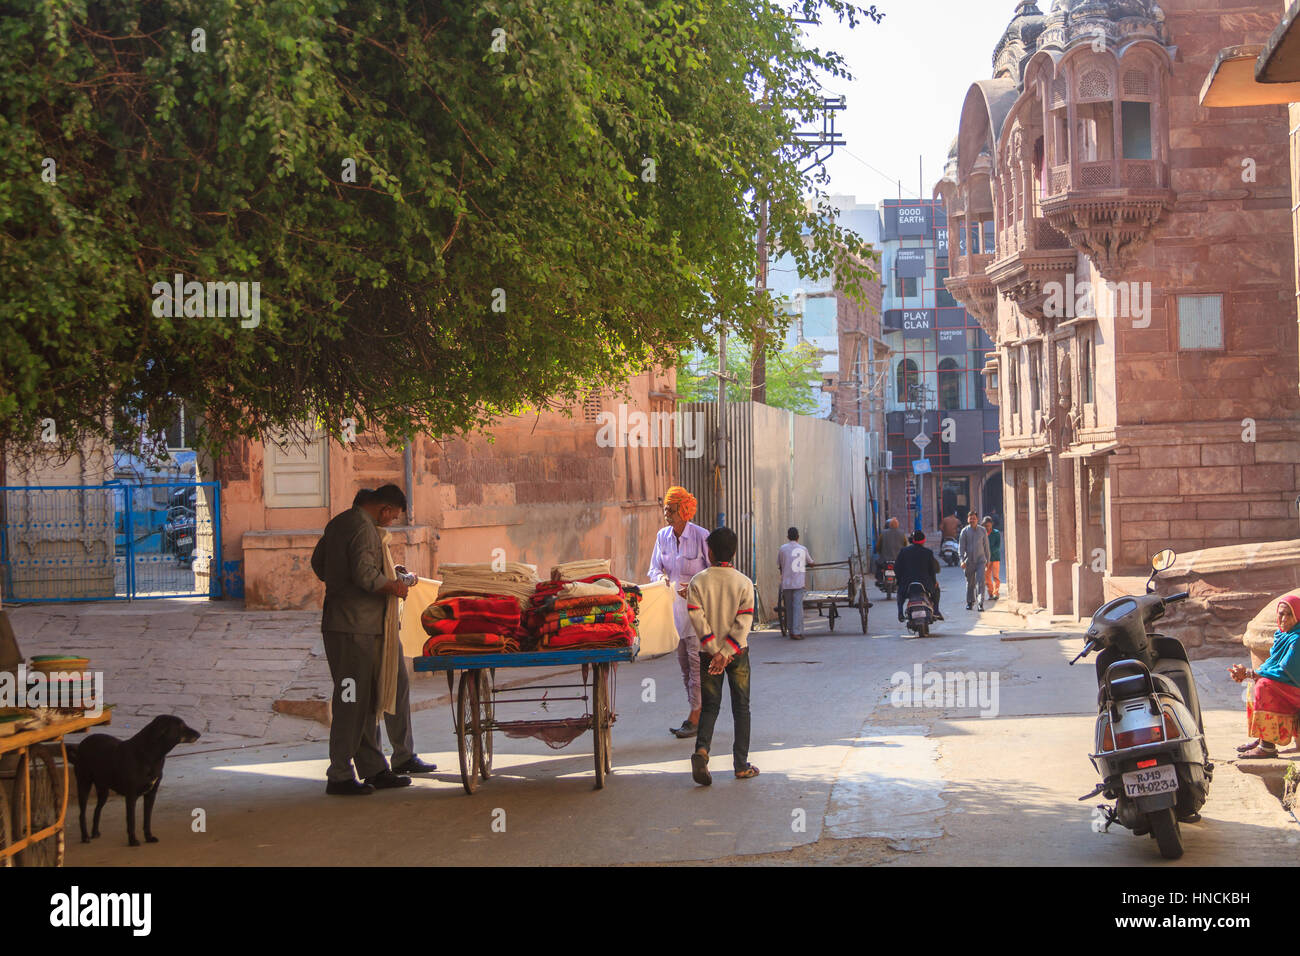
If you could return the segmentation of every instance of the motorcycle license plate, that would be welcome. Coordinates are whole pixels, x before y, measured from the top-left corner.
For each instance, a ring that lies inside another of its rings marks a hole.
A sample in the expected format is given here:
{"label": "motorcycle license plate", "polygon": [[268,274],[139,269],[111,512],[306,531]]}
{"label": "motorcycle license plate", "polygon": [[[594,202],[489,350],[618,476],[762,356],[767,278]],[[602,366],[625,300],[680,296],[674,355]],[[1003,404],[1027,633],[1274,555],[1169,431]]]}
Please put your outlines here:
{"label": "motorcycle license plate", "polygon": [[1178,790],[1178,782],[1176,768],[1168,764],[1144,770],[1140,770],[1123,774],[1123,781],[1127,796],[1132,797],[1149,796]]}
{"label": "motorcycle license plate", "polygon": [[910,612],[913,619],[923,619],[927,616],[925,611],[922,609],[918,609]]}
{"label": "motorcycle license plate", "polygon": [[886,570],[884,575],[886,579],[891,580],[895,579],[895,572],[890,570]]}
{"label": "motorcycle license plate", "polygon": [[192,545],[193,539],[189,537],[179,537],[177,540],[177,546],[183,546]]}

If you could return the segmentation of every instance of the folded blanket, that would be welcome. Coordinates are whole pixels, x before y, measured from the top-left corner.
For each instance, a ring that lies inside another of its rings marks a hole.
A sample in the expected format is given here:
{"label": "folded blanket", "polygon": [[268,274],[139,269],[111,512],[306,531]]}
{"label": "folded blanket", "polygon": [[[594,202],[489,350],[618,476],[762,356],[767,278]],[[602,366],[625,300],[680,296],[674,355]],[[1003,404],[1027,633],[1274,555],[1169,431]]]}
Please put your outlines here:
{"label": "folded blanket", "polygon": [[588,559],[584,560],[577,560],[556,565],[551,570],[551,580],[566,581],[572,581],[579,580],[596,575],[609,574],[611,569],[611,561],[607,559]]}
{"label": "folded blanket", "polygon": [[442,580],[440,597],[463,596],[508,596],[516,600],[521,609],[528,607],[538,581],[535,566],[511,561],[496,571],[492,563],[464,564],[442,564],[438,572]]}
{"label": "folded blanket", "polygon": [[511,597],[453,597],[440,600],[426,608],[421,617],[422,626],[429,634],[474,633],[491,632],[504,633],[518,626],[520,622],[520,610],[517,601]]}
{"label": "folded blanket", "polygon": [[613,603],[609,594],[599,595],[573,597],[555,597],[553,604],[549,603],[543,606],[548,611],[552,610],[561,611],[572,609],[586,608]]}
{"label": "folded blanket", "polygon": [[557,633],[543,636],[543,647],[549,649],[554,649],[582,647],[624,647],[631,646],[635,639],[635,631],[623,624],[584,624],[564,629]]}
{"label": "folded blanket", "polygon": [[630,628],[634,623],[634,616],[631,610],[626,608],[621,611],[591,614],[573,618],[548,619],[541,627],[541,634],[554,634],[565,629],[590,624],[615,624]]}
{"label": "folded blanket", "polygon": [[519,641],[513,636],[491,633],[465,633],[461,634],[437,635],[431,636],[424,646],[424,656],[448,655],[476,653],[500,653],[513,652],[519,650]]}

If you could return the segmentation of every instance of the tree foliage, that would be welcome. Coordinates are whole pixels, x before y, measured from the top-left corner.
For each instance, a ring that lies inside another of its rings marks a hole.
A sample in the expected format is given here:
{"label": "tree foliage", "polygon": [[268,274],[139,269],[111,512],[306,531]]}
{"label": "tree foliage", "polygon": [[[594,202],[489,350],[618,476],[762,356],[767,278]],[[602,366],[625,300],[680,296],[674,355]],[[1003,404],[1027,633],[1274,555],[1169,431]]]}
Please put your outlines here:
{"label": "tree foliage", "polygon": [[[816,393],[822,383],[821,358],[816,348],[805,341],[791,346],[770,348],[767,353],[767,392],[765,404],[803,415],[816,415],[818,408]],[[685,401],[717,401],[718,356],[715,352],[698,354],[684,359],[678,367],[677,390]],[[751,391],[752,343],[732,341],[727,344],[727,401],[743,402],[752,400]]]}
{"label": "tree foliage", "polygon": [[[755,195],[760,184],[770,199],[770,241],[794,251],[804,274],[853,269],[860,242],[833,224],[792,131],[815,117],[821,77],[847,75],[837,53],[805,48],[787,10],[763,0],[490,0],[474,4],[403,0],[11,0],[0,8],[0,350],[0,440],[22,448],[53,418],[63,445],[143,420],[166,422],[182,401],[203,415],[206,445],[318,418],[336,435],[349,417],[396,440],[415,432],[456,433],[528,406],[574,401],[585,388],[612,383],[701,343],[720,319],[744,333],[772,315],[771,303],[753,290]],[[157,284],[178,274],[190,282],[259,282],[260,322],[245,329],[238,316],[159,316]],[[806,0],[799,14],[858,22],[864,13],[839,0]]]}

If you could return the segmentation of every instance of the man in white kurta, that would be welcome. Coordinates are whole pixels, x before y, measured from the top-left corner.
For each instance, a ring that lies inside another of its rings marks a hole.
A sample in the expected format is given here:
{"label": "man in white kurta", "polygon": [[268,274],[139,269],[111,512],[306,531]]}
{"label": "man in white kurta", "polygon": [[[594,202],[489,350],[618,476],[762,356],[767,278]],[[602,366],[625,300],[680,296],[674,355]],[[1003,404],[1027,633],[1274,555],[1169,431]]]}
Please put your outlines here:
{"label": "man in white kurta", "polygon": [[687,585],[695,574],[709,566],[706,530],[692,522],[696,509],[696,499],[682,488],[674,486],[665,494],[663,512],[667,525],[657,535],[648,575],[650,582],[665,578],[674,590],[673,616],[679,637],[677,654],[690,709],[689,717],[678,727],[669,730],[680,739],[693,738],[696,734],[701,711],[699,641],[689,617],[686,598]]}

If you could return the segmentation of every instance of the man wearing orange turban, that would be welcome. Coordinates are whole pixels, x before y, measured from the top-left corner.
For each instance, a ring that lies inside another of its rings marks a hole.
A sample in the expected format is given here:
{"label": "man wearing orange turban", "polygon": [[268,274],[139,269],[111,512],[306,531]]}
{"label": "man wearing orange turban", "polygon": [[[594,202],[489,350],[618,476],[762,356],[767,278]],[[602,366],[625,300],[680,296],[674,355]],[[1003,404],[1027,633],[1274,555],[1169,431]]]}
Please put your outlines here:
{"label": "man wearing orange turban", "polygon": [[695,574],[709,566],[706,530],[692,522],[697,506],[696,498],[680,486],[673,486],[664,494],[663,515],[667,525],[657,535],[649,572],[649,581],[664,579],[674,588],[674,620],[679,636],[677,653],[690,708],[689,717],[677,728],[670,728],[670,732],[682,739],[695,737],[701,712],[700,669],[700,642],[689,618],[686,599],[686,587]]}

